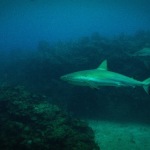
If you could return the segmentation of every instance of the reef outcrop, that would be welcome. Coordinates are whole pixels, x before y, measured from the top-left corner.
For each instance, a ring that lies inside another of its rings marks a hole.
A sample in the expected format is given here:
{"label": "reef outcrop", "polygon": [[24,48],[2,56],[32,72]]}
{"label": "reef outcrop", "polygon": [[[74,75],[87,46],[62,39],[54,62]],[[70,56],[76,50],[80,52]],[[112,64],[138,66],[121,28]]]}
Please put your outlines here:
{"label": "reef outcrop", "polygon": [[94,134],[91,128],[88,127],[86,123],[77,119],[74,119],[60,109],[58,106],[50,104],[44,96],[38,96],[30,93],[25,90],[21,87],[17,87],[13,88],[11,87],[2,87],[0,90],[0,145],[0,149],[11,150],[42,150],[98,150],[100,149],[94,140]]}

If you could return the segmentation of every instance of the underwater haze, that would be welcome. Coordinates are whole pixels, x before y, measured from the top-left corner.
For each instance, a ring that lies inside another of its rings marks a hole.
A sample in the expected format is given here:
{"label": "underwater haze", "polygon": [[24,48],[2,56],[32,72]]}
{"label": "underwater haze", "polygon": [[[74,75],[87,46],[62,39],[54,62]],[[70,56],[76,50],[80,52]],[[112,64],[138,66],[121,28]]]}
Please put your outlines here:
{"label": "underwater haze", "polygon": [[115,36],[122,33],[129,34],[134,33],[139,30],[150,30],[150,10],[149,8],[150,2],[146,0],[132,0],[128,2],[125,0],[120,1],[114,0],[71,0],[73,1],[65,0],[61,0],[57,1],[53,0],[22,0],[24,1],[16,0],[13,1],[9,0],[1,0],[0,5],[0,49],[6,50],[4,49],[21,48],[35,48],[38,42],[42,40],[46,40],[50,42],[53,42],[70,40],[89,35],[94,32],[98,32],[102,35],[107,36]]}
{"label": "underwater haze", "polygon": [[0,150],[150,150],[150,6],[150,0],[47,0],[0,0]]}

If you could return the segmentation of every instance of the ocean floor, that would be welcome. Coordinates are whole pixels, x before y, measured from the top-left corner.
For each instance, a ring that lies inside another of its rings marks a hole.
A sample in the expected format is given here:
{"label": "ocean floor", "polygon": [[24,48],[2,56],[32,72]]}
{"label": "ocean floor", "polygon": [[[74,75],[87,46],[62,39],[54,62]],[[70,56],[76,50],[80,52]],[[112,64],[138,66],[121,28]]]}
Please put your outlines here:
{"label": "ocean floor", "polygon": [[94,130],[95,134],[96,141],[99,145],[101,149],[102,150],[150,150],[150,125],[146,125],[125,123],[118,123],[102,121],[95,121],[91,120],[87,122],[89,122],[89,126]]}

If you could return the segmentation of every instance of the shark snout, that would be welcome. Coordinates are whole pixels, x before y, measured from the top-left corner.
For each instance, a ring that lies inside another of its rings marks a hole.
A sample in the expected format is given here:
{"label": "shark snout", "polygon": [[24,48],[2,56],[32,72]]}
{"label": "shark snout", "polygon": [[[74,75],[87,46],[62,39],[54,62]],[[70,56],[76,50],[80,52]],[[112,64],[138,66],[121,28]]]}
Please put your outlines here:
{"label": "shark snout", "polygon": [[67,81],[68,79],[69,78],[65,75],[63,76],[61,76],[60,79],[64,81]]}
{"label": "shark snout", "polygon": [[72,74],[66,74],[68,75],[64,75],[60,77],[61,80],[69,82],[73,82],[75,78]]}

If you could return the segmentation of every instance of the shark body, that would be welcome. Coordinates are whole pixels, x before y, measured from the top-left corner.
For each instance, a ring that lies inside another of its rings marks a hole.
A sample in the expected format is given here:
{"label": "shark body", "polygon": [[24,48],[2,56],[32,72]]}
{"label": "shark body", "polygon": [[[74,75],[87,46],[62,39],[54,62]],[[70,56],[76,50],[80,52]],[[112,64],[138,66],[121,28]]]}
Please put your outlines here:
{"label": "shark body", "polygon": [[150,84],[150,78],[147,79],[143,81],[139,81],[124,75],[117,73],[109,71],[108,72],[107,65],[107,60],[104,60],[100,65],[98,68],[90,70],[85,70],[72,73],[62,76],[61,77],[62,80],[67,81],[67,82],[75,85],[84,86],[89,86],[89,87],[98,89],[101,86],[107,86],[124,87],[131,87],[142,86],[147,93],[148,93]]}
{"label": "shark body", "polygon": [[150,56],[150,48],[144,48],[138,51],[133,54],[130,55],[134,56],[138,56],[141,57]]}
{"label": "shark body", "polygon": [[143,62],[145,66],[149,69],[150,65],[150,48],[148,47],[146,47],[132,54],[127,53],[129,54],[128,55],[132,57],[136,57]]}

